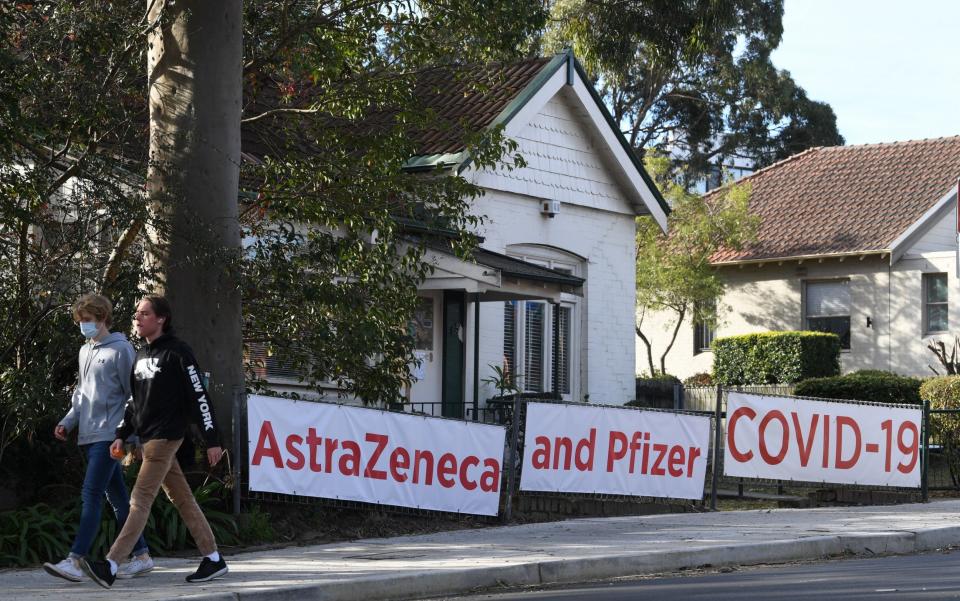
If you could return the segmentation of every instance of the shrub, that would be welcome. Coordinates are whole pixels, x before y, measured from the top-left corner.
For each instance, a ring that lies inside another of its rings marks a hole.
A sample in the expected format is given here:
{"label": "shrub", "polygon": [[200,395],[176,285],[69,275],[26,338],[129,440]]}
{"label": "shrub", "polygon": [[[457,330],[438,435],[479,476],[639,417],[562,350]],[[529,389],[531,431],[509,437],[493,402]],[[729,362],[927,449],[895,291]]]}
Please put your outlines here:
{"label": "shrub", "polygon": [[802,396],[903,404],[919,404],[921,399],[920,392],[921,379],[875,370],[863,370],[846,375],[823,378],[811,378],[798,383],[795,390],[795,395]]}
{"label": "shrub", "polygon": [[[954,486],[960,486],[960,414],[941,414],[931,413],[929,417],[930,430],[934,440],[942,446],[944,456],[947,460]],[[920,387],[920,397],[930,402],[930,409],[960,409],[960,376],[941,376],[926,380]]]}
{"label": "shrub", "polygon": [[625,405],[632,406],[666,408],[672,408],[674,403],[674,386],[680,384],[680,380],[674,376],[667,374],[663,374],[652,377],[637,377],[635,383],[636,398]]}
{"label": "shrub", "polygon": [[725,386],[764,384],[793,383],[809,378],[840,375],[840,341],[838,336],[829,333],[798,331],[767,332],[719,338],[713,342],[714,360],[714,380]]}
{"label": "shrub", "polygon": [[683,380],[684,385],[689,387],[710,386],[714,384],[713,377],[710,373],[699,372]]}

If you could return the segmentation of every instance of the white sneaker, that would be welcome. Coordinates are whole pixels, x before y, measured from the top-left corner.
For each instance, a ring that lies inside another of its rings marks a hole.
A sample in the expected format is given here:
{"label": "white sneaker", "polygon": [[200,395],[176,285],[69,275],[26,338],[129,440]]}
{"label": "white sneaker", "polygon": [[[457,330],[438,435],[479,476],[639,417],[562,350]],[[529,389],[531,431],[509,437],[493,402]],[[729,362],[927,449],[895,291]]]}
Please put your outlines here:
{"label": "white sneaker", "polygon": [[81,582],[87,579],[80,566],[78,560],[69,557],[56,564],[44,563],[43,568],[46,572],[54,576],[73,582]]}
{"label": "white sneaker", "polygon": [[119,579],[129,579],[139,575],[144,574],[154,569],[155,565],[151,557],[149,555],[142,559],[135,557],[128,562],[119,566],[116,576]]}

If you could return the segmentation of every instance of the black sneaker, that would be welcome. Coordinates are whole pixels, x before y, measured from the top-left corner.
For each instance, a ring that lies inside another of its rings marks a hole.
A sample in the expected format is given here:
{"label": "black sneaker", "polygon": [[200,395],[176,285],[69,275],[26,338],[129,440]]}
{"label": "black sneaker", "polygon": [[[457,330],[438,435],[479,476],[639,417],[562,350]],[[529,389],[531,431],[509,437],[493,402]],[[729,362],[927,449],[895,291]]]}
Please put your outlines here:
{"label": "black sneaker", "polygon": [[206,582],[226,574],[229,570],[222,554],[219,561],[215,562],[206,557],[203,558],[196,572],[186,577],[186,582]]}
{"label": "black sneaker", "polygon": [[110,564],[107,560],[99,561],[89,561],[86,559],[81,559],[80,563],[83,570],[94,582],[103,587],[109,589],[116,579],[116,575],[110,571]]}

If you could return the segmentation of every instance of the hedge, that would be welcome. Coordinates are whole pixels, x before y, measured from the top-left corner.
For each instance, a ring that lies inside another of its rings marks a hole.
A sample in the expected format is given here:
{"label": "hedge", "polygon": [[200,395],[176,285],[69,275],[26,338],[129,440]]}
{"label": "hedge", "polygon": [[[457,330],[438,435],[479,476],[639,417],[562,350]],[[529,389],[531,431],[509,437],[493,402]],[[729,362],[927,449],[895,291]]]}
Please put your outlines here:
{"label": "hedge", "polygon": [[714,380],[718,383],[727,386],[765,384],[794,383],[808,378],[840,375],[840,341],[838,336],[830,333],[802,331],[781,332],[766,332],[719,338],[713,341],[714,365]]}
{"label": "hedge", "polygon": [[637,377],[635,381],[635,399],[625,403],[629,406],[664,408],[674,408],[674,386],[680,384],[680,380],[672,375],[667,374],[653,377]]}
{"label": "hedge", "polygon": [[[956,414],[939,414],[931,413],[929,417],[930,430],[934,443],[940,445],[944,451],[942,455],[946,458],[952,479],[955,486],[960,485],[960,421],[960,417]],[[960,409],[960,376],[943,376],[927,379],[920,388],[920,394],[922,399],[929,401],[931,409]]]}
{"label": "hedge", "polygon": [[797,384],[795,391],[796,396],[806,396],[837,399],[842,399],[901,404],[919,404],[921,400],[920,386],[923,381],[919,378],[902,376],[889,372],[874,370],[864,370],[841,376],[807,379]]}

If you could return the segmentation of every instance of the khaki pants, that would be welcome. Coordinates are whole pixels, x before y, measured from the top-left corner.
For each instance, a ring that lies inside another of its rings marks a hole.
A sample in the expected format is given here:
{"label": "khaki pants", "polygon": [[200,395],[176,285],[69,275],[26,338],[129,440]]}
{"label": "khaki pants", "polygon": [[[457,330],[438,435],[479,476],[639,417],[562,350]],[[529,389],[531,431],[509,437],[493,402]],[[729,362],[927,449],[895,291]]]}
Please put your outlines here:
{"label": "khaki pants", "polygon": [[106,557],[119,564],[129,556],[144,529],[149,516],[151,507],[161,487],[180,514],[202,555],[209,555],[218,549],[211,529],[197,503],[176,459],[175,454],[183,439],[171,440],[158,439],[146,442],[143,446],[143,461],[131,495],[129,515]]}

